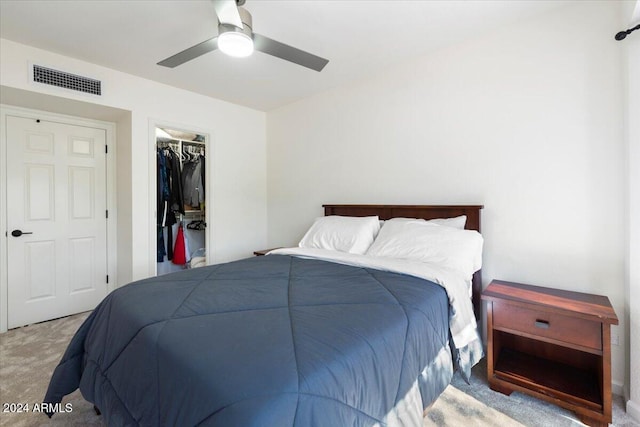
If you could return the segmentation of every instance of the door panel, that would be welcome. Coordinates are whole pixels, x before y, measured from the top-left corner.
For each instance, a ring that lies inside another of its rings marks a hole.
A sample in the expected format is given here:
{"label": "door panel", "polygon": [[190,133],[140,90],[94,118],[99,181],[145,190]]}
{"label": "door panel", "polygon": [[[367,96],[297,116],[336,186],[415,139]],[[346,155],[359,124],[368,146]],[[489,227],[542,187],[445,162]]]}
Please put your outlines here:
{"label": "door panel", "polygon": [[25,164],[24,171],[25,169],[26,211],[26,219],[29,221],[46,220],[54,221],[54,207],[55,203],[54,194],[54,169],[53,165]]}
{"label": "door panel", "polygon": [[27,298],[27,302],[54,297],[56,293],[55,286],[55,280],[51,280],[55,275],[55,262],[56,254],[54,241],[37,241],[25,243],[25,263],[24,267],[25,279],[25,284],[28,290]]}
{"label": "door panel", "polygon": [[[8,327],[11,328],[93,309],[106,295],[107,256],[106,179],[105,130],[12,116],[7,116],[7,161],[8,289]],[[12,230],[21,230],[27,234],[12,236]]]}
{"label": "door panel", "polygon": [[95,198],[94,191],[94,176],[92,168],[69,167],[69,187],[70,209],[71,218],[75,220],[84,219],[94,219],[94,202]]}
{"label": "door panel", "polygon": [[70,285],[70,294],[72,294],[84,291],[89,291],[95,289],[95,268],[94,264],[95,256],[95,238],[77,238],[70,240],[70,266],[71,270]]}

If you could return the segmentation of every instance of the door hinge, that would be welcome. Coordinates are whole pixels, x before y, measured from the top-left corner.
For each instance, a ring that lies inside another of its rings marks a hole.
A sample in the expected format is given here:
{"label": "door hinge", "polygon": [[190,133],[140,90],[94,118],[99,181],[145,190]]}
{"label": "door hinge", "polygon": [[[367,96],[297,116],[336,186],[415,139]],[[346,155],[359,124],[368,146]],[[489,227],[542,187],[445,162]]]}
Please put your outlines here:
{"label": "door hinge", "polygon": [[105,153],[108,153],[108,145],[105,145]]}
{"label": "door hinge", "polygon": [[108,210],[105,211],[106,215],[107,220],[108,218]]}
{"label": "door hinge", "polygon": [[109,275],[106,275],[106,282],[108,285],[109,281]]}

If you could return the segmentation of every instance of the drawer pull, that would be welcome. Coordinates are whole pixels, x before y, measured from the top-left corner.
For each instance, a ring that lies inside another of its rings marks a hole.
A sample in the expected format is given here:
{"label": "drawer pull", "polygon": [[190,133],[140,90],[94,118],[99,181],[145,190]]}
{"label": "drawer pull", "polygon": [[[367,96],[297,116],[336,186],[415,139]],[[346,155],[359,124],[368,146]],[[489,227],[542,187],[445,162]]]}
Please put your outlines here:
{"label": "drawer pull", "polygon": [[548,329],[550,326],[549,322],[547,321],[537,319],[535,322],[535,327],[543,329]]}

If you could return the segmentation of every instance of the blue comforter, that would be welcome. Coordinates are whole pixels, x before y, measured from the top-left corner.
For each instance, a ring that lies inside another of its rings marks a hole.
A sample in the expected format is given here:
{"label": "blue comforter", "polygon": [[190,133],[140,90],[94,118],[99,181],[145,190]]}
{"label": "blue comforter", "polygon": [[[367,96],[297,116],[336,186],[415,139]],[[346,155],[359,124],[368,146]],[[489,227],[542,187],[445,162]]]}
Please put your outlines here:
{"label": "blue comforter", "polygon": [[100,409],[109,425],[180,426],[202,425],[231,426],[364,426],[387,423],[390,414],[418,384],[424,409],[449,384],[453,367],[436,360],[448,346],[449,306],[445,290],[430,282],[406,275],[282,255],[269,255],[139,281],[117,289],[104,299],[76,333],[51,379],[44,402],[55,403],[79,387],[84,397]]}

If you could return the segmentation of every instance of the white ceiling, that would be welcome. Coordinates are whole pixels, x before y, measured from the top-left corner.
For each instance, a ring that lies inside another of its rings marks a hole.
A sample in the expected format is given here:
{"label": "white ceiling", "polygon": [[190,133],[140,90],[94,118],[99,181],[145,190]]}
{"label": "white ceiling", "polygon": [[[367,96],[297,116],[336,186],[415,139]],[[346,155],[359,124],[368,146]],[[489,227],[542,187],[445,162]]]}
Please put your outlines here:
{"label": "white ceiling", "polygon": [[319,73],[259,52],[245,59],[227,57],[219,51],[213,51],[174,69],[157,66],[156,62],[217,35],[217,20],[210,1],[131,0],[127,1],[78,0],[46,1],[0,0],[0,36],[4,38],[256,109],[267,111],[340,85],[382,72],[387,68],[433,50],[564,5],[571,1],[519,0],[478,1],[464,0],[279,0],[248,0],[245,6],[253,16],[253,31],[329,59],[329,64]]}

